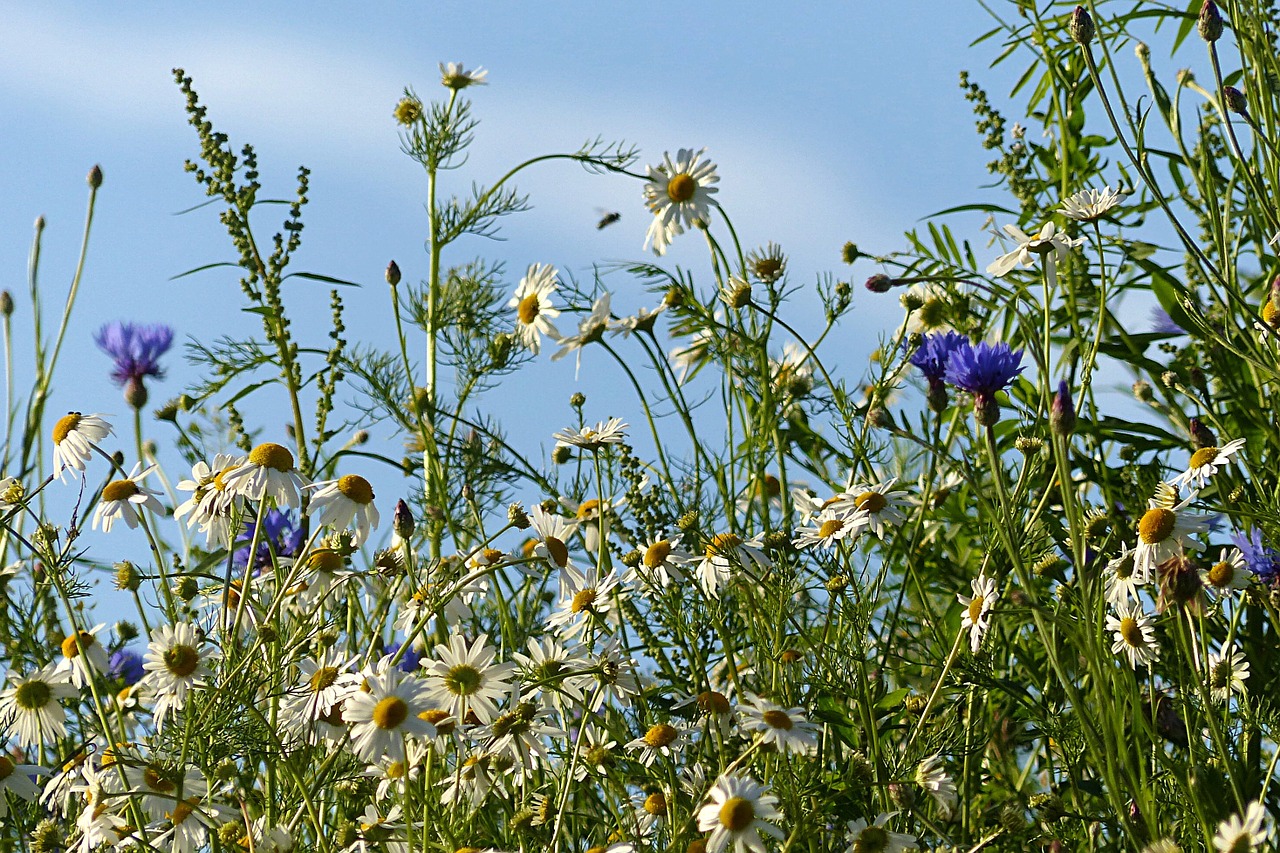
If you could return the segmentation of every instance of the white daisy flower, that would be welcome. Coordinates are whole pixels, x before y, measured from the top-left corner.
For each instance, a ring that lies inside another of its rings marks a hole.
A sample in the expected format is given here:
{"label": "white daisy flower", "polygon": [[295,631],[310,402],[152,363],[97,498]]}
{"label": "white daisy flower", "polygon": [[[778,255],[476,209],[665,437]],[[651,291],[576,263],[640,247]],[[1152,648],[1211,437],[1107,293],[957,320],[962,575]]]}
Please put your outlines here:
{"label": "white daisy flower", "polygon": [[801,523],[807,523],[828,508],[828,502],[815,496],[807,488],[797,487],[791,489],[792,504],[795,511],[799,516]]}
{"label": "white daisy flower", "polygon": [[405,739],[411,735],[430,739],[436,736],[436,727],[418,715],[430,707],[427,688],[416,679],[412,679],[396,668],[389,668],[382,672],[364,675],[363,684],[367,689],[356,690],[348,694],[344,702],[343,720],[354,724],[351,734],[353,751],[365,761],[378,761],[384,756],[400,761],[407,761]]}
{"label": "white daisy flower", "polygon": [[574,772],[575,780],[581,782],[591,775],[607,776],[616,758],[614,750],[617,744],[604,729],[587,723],[583,732],[577,741],[578,760]]}
{"label": "white daisy flower", "polygon": [[1141,604],[1118,606],[1116,614],[1108,614],[1106,621],[1106,629],[1115,632],[1115,637],[1111,650],[1114,654],[1123,654],[1134,669],[1159,657],[1159,648],[1156,642],[1153,621],[1143,610]]}
{"label": "white daisy flower", "polygon": [[208,463],[203,460],[198,461],[193,465],[191,477],[178,482],[177,488],[182,491],[191,491],[191,496],[174,509],[174,518],[179,519],[190,516],[186,522],[189,528],[197,527],[206,534],[206,545],[210,547],[228,548],[231,540],[231,516],[238,499],[234,492],[227,488],[225,476],[246,463],[246,457],[219,453]]}
{"label": "white daisy flower", "polygon": [[537,538],[535,553],[547,561],[554,568],[563,569],[570,564],[567,542],[576,530],[577,525],[559,515],[546,512],[540,505],[534,505],[529,514],[532,528]]}
{"label": "white daisy flower", "polygon": [[785,837],[784,831],[770,822],[781,819],[782,815],[777,806],[777,798],[769,792],[769,786],[760,784],[746,774],[727,773],[718,779],[707,794],[707,800],[697,813],[699,832],[712,832],[706,843],[707,853],[721,853],[732,844],[734,853],[765,853],[767,847],[760,833],[779,839]]}
{"label": "white daisy flower", "polygon": [[590,661],[589,672],[595,683],[584,691],[595,700],[588,703],[588,711],[597,712],[611,699],[622,707],[630,707],[631,698],[640,692],[641,687],[634,660],[629,655],[615,636]]}
{"label": "white daisy flower", "polygon": [[1137,601],[1140,587],[1150,582],[1151,578],[1149,571],[1139,572],[1136,565],[1134,550],[1125,546],[1120,555],[1107,563],[1105,574],[1106,599],[1113,607],[1119,607],[1130,601]]}
{"label": "white daisy flower", "polygon": [[360,475],[348,474],[331,481],[312,484],[304,488],[319,490],[312,496],[306,513],[308,517],[320,513],[319,524],[341,530],[355,523],[355,533],[351,542],[357,546],[367,539],[371,529],[377,529],[379,522],[379,514],[373,502],[374,494],[370,483]]}
{"label": "white daisy flower", "polygon": [[557,285],[557,271],[553,266],[535,263],[530,266],[526,275],[521,281],[508,304],[509,308],[515,308],[517,316],[516,335],[520,342],[535,355],[539,353],[541,337],[545,335],[557,341],[562,337],[550,319],[560,315],[560,311],[551,304]]}
{"label": "white daisy flower", "polygon": [[666,793],[661,790],[646,792],[638,792],[632,795],[631,802],[634,810],[637,830],[640,838],[648,838],[667,826],[669,819],[668,799]]}
{"label": "white daisy flower", "polygon": [[915,776],[916,783],[925,789],[933,799],[943,817],[948,818],[952,813],[958,801],[957,790],[954,781],[944,768],[941,755],[935,754],[924,760],[918,765]]}
{"label": "white daisy flower", "polygon": [[136,798],[151,820],[162,820],[173,811],[178,803],[191,797],[202,798],[208,794],[208,783],[199,768],[191,765],[178,768],[156,761],[143,764],[126,766],[125,771],[129,784],[131,798]]}
{"label": "white daisy flower", "polygon": [[1065,260],[1070,249],[1084,244],[1083,238],[1071,239],[1066,234],[1057,232],[1055,224],[1051,221],[1044,224],[1039,232],[1033,237],[1028,235],[1015,225],[1005,224],[1002,229],[1017,242],[1016,249],[999,257],[987,267],[986,273],[999,277],[1004,276],[1018,266],[1028,268],[1035,265],[1037,257],[1044,255],[1047,259],[1055,255],[1057,260]]}
{"label": "white daisy flower", "polygon": [[651,332],[659,315],[667,309],[667,303],[663,302],[657,309],[650,311],[644,308],[639,309],[636,315],[620,318],[612,321],[609,328],[611,334],[625,338],[636,332]]}
{"label": "white daisy flower", "polygon": [[442,85],[455,91],[463,89],[473,85],[487,85],[487,77],[488,71],[482,67],[478,67],[468,72],[461,63],[449,62],[439,64]]}
{"label": "white daisy flower", "polygon": [[216,833],[218,827],[235,813],[230,809],[197,796],[190,796],[175,804],[164,816],[172,824],[170,829],[150,842],[154,845],[175,853],[196,853],[205,847],[211,836]]}
{"label": "white daisy flower", "polygon": [[849,844],[844,853],[902,853],[906,851],[918,849],[915,836],[909,834],[895,832],[884,828],[886,823],[898,813],[881,813],[872,824],[861,818],[848,822],[845,839]]}
{"label": "white daisy flower", "polygon": [[552,695],[558,697],[563,694],[575,702],[583,699],[583,681],[590,678],[580,673],[589,666],[577,649],[571,653],[552,636],[545,635],[541,638],[530,637],[526,644],[529,654],[517,652],[512,655],[522,670],[522,677],[525,687],[537,694]]}
{"label": "white daisy flower", "polygon": [[914,304],[919,306],[910,311],[907,322],[907,332],[912,333],[927,334],[947,331],[953,328],[948,320],[949,306],[949,296],[945,288],[931,282],[913,285],[899,298],[904,307]]}
{"label": "white daisy flower", "polygon": [[1245,439],[1240,438],[1231,441],[1220,447],[1204,447],[1197,450],[1192,454],[1186,471],[1169,481],[1180,487],[1203,489],[1210,478],[1229,462],[1231,457],[1245,445]]}
{"label": "white daisy flower", "polygon": [[798,550],[817,546],[828,548],[850,536],[856,539],[858,535],[868,524],[868,518],[847,507],[831,507],[821,511],[815,519],[815,526],[798,528],[792,543]]}
{"label": "white daisy flower", "polygon": [[68,672],[58,672],[56,664],[51,663],[23,677],[12,671],[9,675],[10,687],[0,693],[0,724],[4,725],[9,735],[16,738],[20,746],[28,747],[66,736],[65,721],[66,713],[59,701],[77,698],[79,693],[72,683]]}
{"label": "white daisy flower", "polygon": [[761,697],[755,696],[747,698],[738,708],[741,726],[748,731],[759,733],[763,743],[771,745],[782,753],[808,754],[817,750],[820,727],[808,720],[802,707],[784,708]]}
{"label": "white daisy flower", "polygon": [[673,583],[683,583],[688,577],[685,567],[692,561],[692,556],[672,540],[664,537],[657,537],[643,546],[641,560],[634,571],[646,585],[659,589],[665,589]]}
{"label": "white daisy flower", "polygon": [[836,510],[846,509],[855,512],[857,520],[883,541],[889,527],[901,525],[907,519],[903,510],[907,505],[906,498],[908,494],[905,490],[893,490],[897,477],[878,484],[852,483],[831,504],[829,509]]}
{"label": "white daisy flower", "polygon": [[988,578],[985,574],[981,574],[970,582],[973,593],[971,597],[958,594],[957,599],[965,608],[962,616],[961,629],[970,631],[970,640],[971,652],[976,654],[990,626],[989,614],[994,603],[1000,596],[994,579]]}
{"label": "white daisy flower", "polygon": [[639,760],[646,767],[652,767],[653,763],[662,757],[673,758],[678,755],[686,741],[686,733],[683,728],[667,723],[658,723],[649,727],[643,736],[634,739],[625,745],[625,749],[630,752],[639,752]]}
{"label": "white daisy flower", "polygon": [[268,497],[273,498],[278,508],[300,506],[300,489],[307,485],[306,479],[297,471],[293,454],[286,447],[272,443],[262,443],[253,448],[244,464],[223,476],[224,483],[231,492],[253,501],[261,501]]}
{"label": "white daisy flower", "polygon": [[362,775],[379,780],[374,800],[381,801],[390,797],[401,801],[407,794],[409,783],[416,782],[421,775],[421,764],[414,762],[385,758],[367,767]]}
{"label": "white daisy flower", "polygon": [[441,796],[442,805],[452,806],[465,801],[473,808],[478,807],[499,783],[499,777],[491,753],[476,751],[463,758],[455,770],[439,783],[444,789]]}
{"label": "white daisy flower", "polygon": [[1182,554],[1184,547],[1199,551],[1202,546],[1191,537],[1208,530],[1210,518],[1185,511],[1195,494],[1170,508],[1154,498],[1149,501],[1149,507],[1140,520],[1137,528],[1138,538],[1134,556],[1135,564],[1134,572],[1146,577],[1153,577],[1157,566],[1171,558]]}
{"label": "white daisy flower", "polygon": [[286,728],[299,733],[310,731],[312,723],[328,715],[334,707],[344,703],[347,697],[359,688],[361,677],[349,669],[357,658],[346,658],[337,647],[329,647],[316,659],[304,659],[298,663],[299,678],[281,706],[281,717]]}
{"label": "white daisy flower", "polygon": [[1126,195],[1118,189],[1105,187],[1101,190],[1091,189],[1082,190],[1064,199],[1061,203],[1059,209],[1067,218],[1087,222],[1098,220],[1123,201]]}
{"label": "white daisy flower", "polygon": [[1264,829],[1265,810],[1260,802],[1254,801],[1249,803],[1243,816],[1235,815],[1220,823],[1213,841],[1214,848],[1221,853],[1247,853],[1260,848],[1269,838],[1270,832]]}
{"label": "white daisy flower", "polygon": [[435,701],[459,721],[465,721],[469,711],[482,723],[491,723],[498,713],[497,706],[510,689],[516,665],[510,662],[494,664],[495,649],[487,644],[488,634],[481,634],[470,646],[460,633],[452,633],[447,644],[438,644],[434,647],[437,660],[424,659],[420,664],[428,673],[428,698]]}
{"label": "white daisy flower", "polygon": [[185,708],[188,693],[194,688],[206,687],[212,674],[207,663],[219,654],[215,648],[207,647],[196,625],[184,621],[171,626],[165,624],[153,630],[144,661],[145,683],[157,696],[154,713],[157,730],[161,728],[170,710],[181,710]]}
{"label": "white daisy flower", "polygon": [[580,321],[578,334],[558,339],[561,348],[551,356],[551,361],[557,361],[572,353],[577,353],[575,373],[576,380],[581,363],[581,351],[587,344],[601,340],[610,323],[611,313],[610,309],[611,295],[606,290],[594,303],[590,313]]}
{"label": "white daisy flower", "polygon": [[715,535],[704,547],[704,556],[696,570],[700,582],[706,594],[712,598],[719,598],[720,591],[732,580],[735,569],[747,567],[762,571],[772,566],[771,562],[761,549],[763,543],[758,539],[745,540],[737,534],[727,532]]}
{"label": "white daisy flower", "polygon": [[39,789],[32,777],[49,775],[51,771],[37,765],[15,764],[10,756],[0,753],[0,819],[8,817],[8,801],[6,791],[28,802],[32,802],[37,796]]}
{"label": "white daisy flower", "polygon": [[86,687],[95,674],[104,675],[109,671],[109,657],[105,648],[97,640],[96,636],[106,625],[101,623],[87,631],[80,631],[65,638],[61,644],[62,659],[57,670],[70,672],[72,682],[78,688]]}
{"label": "white daisy flower", "polygon": [[621,444],[625,437],[624,431],[630,426],[619,418],[613,417],[606,422],[600,422],[594,427],[585,427],[580,430],[570,427],[555,433],[551,436],[557,440],[557,446],[572,446],[587,449],[599,449],[607,444]]}
{"label": "white daisy flower", "polygon": [[601,576],[595,565],[581,571],[572,566],[566,566],[561,573],[560,594],[558,603],[548,620],[548,626],[565,638],[571,640],[580,637],[594,627],[606,629],[618,623],[615,597],[626,597],[618,576],[613,568]]}
{"label": "white daisy flower", "polygon": [[784,345],[782,357],[776,360],[770,357],[769,368],[771,383],[777,393],[795,398],[807,396],[813,390],[815,366],[808,350],[792,341]]}
{"label": "white daisy flower", "polygon": [[1206,589],[1220,596],[1230,596],[1237,590],[1247,589],[1253,579],[1253,574],[1248,567],[1243,554],[1238,547],[1225,548],[1221,549],[1219,561],[1200,573],[1201,580]]}
{"label": "white daisy flower", "polygon": [[1250,675],[1249,664],[1243,653],[1236,647],[1209,654],[1206,672],[1206,682],[1212,696],[1216,701],[1226,703],[1230,698],[1232,693],[1236,693],[1243,697],[1247,694],[1246,682]]}
{"label": "white daisy flower", "polygon": [[476,738],[489,740],[487,749],[501,761],[509,761],[516,770],[511,772],[514,784],[520,786],[538,766],[547,766],[553,763],[547,748],[548,743],[563,742],[568,736],[567,732],[545,722],[551,712],[534,701],[519,701],[518,688],[513,691],[510,709],[497,716],[491,725],[482,728],[476,734]]}
{"label": "white daisy flower", "polygon": [[102,414],[83,415],[78,412],[70,412],[55,423],[52,433],[54,445],[54,476],[63,481],[66,472],[70,470],[84,472],[88,461],[91,457],[94,445],[112,433],[113,429]]}
{"label": "white daisy flower", "polygon": [[695,227],[697,222],[709,222],[711,206],[718,204],[712,197],[718,190],[713,185],[719,181],[715,165],[708,160],[701,160],[705,150],[680,149],[674,161],[668,153],[664,154],[663,164],[648,167],[649,181],[643,189],[646,204],[654,215],[642,248],[646,250],[652,245],[655,254],[662,255],[675,236],[683,233],[686,227]]}
{"label": "white daisy flower", "polygon": [[164,516],[165,509],[158,499],[160,492],[142,487],[139,482],[158,467],[153,465],[143,469],[141,464],[137,462],[127,478],[111,481],[105,485],[94,513],[92,525],[94,530],[101,526],[103,533],[109,533],[115,521],[121,518],[130,529],[136,529],[141,519],[140,509],[145,508],[157,516]]}

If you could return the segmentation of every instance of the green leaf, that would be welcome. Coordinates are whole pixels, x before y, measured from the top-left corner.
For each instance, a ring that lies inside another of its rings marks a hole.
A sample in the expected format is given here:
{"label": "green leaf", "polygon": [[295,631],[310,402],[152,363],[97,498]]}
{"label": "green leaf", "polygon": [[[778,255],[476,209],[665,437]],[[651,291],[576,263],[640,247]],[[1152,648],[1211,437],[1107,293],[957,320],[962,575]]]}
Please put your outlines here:
{"label": "green leaf", "polygon": [[237,264],[230,262],[216,262],[191,269],[173,276],[168,280],[173,281],[193,274],[220,267],[237,267]]}
{"label": "green leaf", "polygon": [[329,276],[310,272],[295,272],[284,276],[282,280],[295,277],[318,281],[331,284],[354,287],[359,287],[363,286],[358,283]]}

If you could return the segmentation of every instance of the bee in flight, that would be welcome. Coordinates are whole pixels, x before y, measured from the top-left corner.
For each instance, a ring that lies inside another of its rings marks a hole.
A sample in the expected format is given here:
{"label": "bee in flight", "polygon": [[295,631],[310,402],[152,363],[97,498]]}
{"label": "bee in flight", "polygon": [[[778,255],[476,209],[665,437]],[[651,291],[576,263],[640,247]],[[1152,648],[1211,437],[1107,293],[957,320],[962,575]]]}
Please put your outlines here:
{"label": "bee in flight", "polygon": [[597,230],[601,230],[619,221],[622,215],[620,212],[611,212],[597,209],[602,215],[597,224]]}

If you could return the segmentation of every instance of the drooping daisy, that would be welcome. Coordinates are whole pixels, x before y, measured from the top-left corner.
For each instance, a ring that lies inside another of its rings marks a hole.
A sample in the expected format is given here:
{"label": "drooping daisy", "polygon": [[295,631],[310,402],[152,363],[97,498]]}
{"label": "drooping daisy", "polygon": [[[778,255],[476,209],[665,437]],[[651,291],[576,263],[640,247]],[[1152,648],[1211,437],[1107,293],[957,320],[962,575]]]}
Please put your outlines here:
{"label": "drooping daisy", "polygon": [[202,798],[208,794],[208,784],[202,772],[193,765],[179,767],[159,761],[151,761],[144,764],[126,766],[125,771],[132,797],[138,799],[143,809],[152,820],[161,820],[174,809],[179,802],[192,797]]}
{"label": "drooping daisy", "polygon": [[1270,836],[1270,832],[1264,829],[1265,810],[1261,802],[1254,801],[1249,803],[1243,816],[1234,815],[1219,824],[1218,830],[1213,840],[1214,848],[1221,853],[1248,853],[1261,847]]}
{"label": "drooping daisy", "polygon": [[72,683],[68,672],[59,672],[55,664],[51,663],[23,677],[12,671],[9,676],[10,687],[0,693],[0,721],[22,747],[36,746],[47,740],[63,737],[66,733],[65,722],[66,712],[59,700],[77,698],[78,692]]}
{"label": "drooping daisy", "polygon": [[487,644],[488,634],[481,634],[469,647],[464,635],[452,633],[447,644],[435,645],[436,660],[424,659],[421,664],[428,674],[428,697],[460,721],[465,720],[468,712],[474,713],[481,723],[491,723],[498,713],[497,705],[511,689],[510,681],[517,669],[513,662],[494,664],[495,649]]}
{"label": "drooping daisy", "polygon": [[439,64],[442,85],[455,91],[463,89],[473,85],[486,85],[488,71],[482,67],[478,67],[469,71],[465,69],[462,63],[449,62]]}
{"label": "drooping daisy", "polygon": [[1207,530],[1209,522],[1207,517],[1184,511],[1194,497],[1193,495],[1172,506],[1157,497],[1149,500],[1149,507],[1139,521],[1137,529],[1138,539],[1134,555],[1134,571],[1148,577],[1153,577],[1156,566],[1182,553],[1184,548],[1200,550],[1202,546],[1192,537]]}
{"label": "drooping daisy", "polygon": [[539,353],[543,334],[557,341],[562,337],[550,319],[560,315],[560,311],[552,305],[552,299],[557,287],[557,270],[549,265],[533,263],[521,281],[508,304],[509,308],[515,308],[517,316],[516,335],[520,342],[535,355]]}
{"label": "drooping daisy", "polygon": [[386,756],[394,760],[407,761],[405,738],[410,735],[431,739],[436,736],[436,728],[418,714],[430,707],[427,688],[417,679],[411,678],[393,667],[378,673],[365,673],[363,683],[367,688],[348,693],[344,704],[343,719],[354,724],[351,734],[353,751],[364,760],[374,762]]}
{"label": "drooping daisy", "polygon": [[534,505],[529,515],[532,527],[538,539],[535,549],[536,554],[546,560],[556,569],[563,569],[571,563],[567,543],[576,529],[576,524],[556,514],[546,512],[541,506]]}
{"label": "drooping daisy", "polygon": [[608,626],[618,622],[615,597],[625,597],[617,572],[613,568],[602,575],[596,566],[590,566],[583,572],[572,566],[566,566],[561,573],[559,602],[548,620],[548,625],[566,639],[570,640],[580,637],[594,627],[608,630]]}
{"label": "drooping daisy", "polygon": [[915,775],[915,782],[926,790],[934,801],[943,817],[950,817],[958,801],[957,790],[953,779],[945,770],[941,756],[935,754],[923,760],[918,766]]}
{"label": "drooping daisy", "polygon": [[901,302],[910,312],[907,322],[907,332],[918,333],[928,336],[939,335],[951,328],[948,318],[950,312],[949,297],[945,289],[933,283],[914,285],[899,298]]}
{"label": "drooping daisy", "polygon": [[1061,203],[1059,209],[1067,218],[1087,222],[1098,220],[1123,201],[1126,195],[1118,189],[1105,187],[1101,190],[1089,189],[1080,191],[1064,199]]}
{"label": "drooping daisy", "polygon": [[348,474],[331,481],[312,484],[306,487],[318,490],[312,497],[306,513],[308,517],[321,513],[317,523],[341,530],[355,523],[355,534],[351,542],[357,546],[367,539],[371,529],[376,529],[379,523],[379,514],[373,502],[374,496],[373,489],[367,480],[359,475]]}
{"label": "drooping daisy", "polygon": [[648,167],[649,182],[644,187],[645,202],[654,216],[646,234],[643,250],[652,246],[655,254],[662,255],[675,236],[683,233],[686,227],[695,227],[696,222],[708,222],[710,215],[710,207],[718,203],[711,197],[719,190],[713,185],[719,181],[715,165],[708,160],[701,160],[705,150],[680,149],[674,161],[668,152],[661,165]]}
{"label": "drooping daisy", "polygon": [[757,539],[745,540],[737,534],[727,532],[715,535],[705,546],[703,558],[696,569],[702,588],[710,598],[718,598],[721,591],[731,580],[735,569],[748,567],[762,571],[767,569],[773,564],[761,549],[763,543]]}
{"label": "drooping daisy", "polygon": [[778,840],[785,836],[784,831],[770,822],[783,818],[777,807],[777,798],[769,792],[769,786],[760,784],[746,774],[727,773],[719,778],[708,792],[706,802],[697,813],[699,831],[712,833],[706,844],[706,853],[721,853],[732,843],[734,853],[765,853],[766,847],[761,832]]}
{"label": "drooping daisy", "polygon": [[802,707],[785,708],[759,696],[749,696],[744,703],[739,705],[738,711],[742,727],[748,731],[759,733],[762,742],[772,746],[782,753],[808,754],[817,749],[819,727],[808,720]]}
{"label": "drooping daisy", "polygon": [[901,853],[905,851],[918,849],[915,836],[909,834],[896,832],[884,828],[886,823],[895,816],[896,813],[881,813],[872,824],[861,818],[848,822],[845,839],[849,844],[844,853]]}
{"label": "drooping daisy", "polygon": [[1125,546],[1120,555],[1107,563],[1105,574],[1106,601],[1116,608],[1130,601],[1137,601],[1139,587],[1151,581],[1148,573],[1137,571],[1134,550]]}
{"label": "drooping daisy", "polygon": [[585,427],[580,430],[570,427],[557,432],[551,436],[557,440],[557,446],[572,446],[586,449],[597,450],[608,444],[621,444],[625,438],[625,430],[630,426],[617,417],[612,417],[606,422],[600,422],[594,427]]}
{"label": "drooping daisy", "polygon": [[188,527],[197,527],[206,534],[206,542],[209,547],[229,548],[232,533],[230,516],[238,498],[226,485],[225,476],[246,463],[246,457],[220,453],[214,456],[212,462],[198,461],[193,465],[191,477],[180,481],[177,485],[178,490],[191,492],[192,496],[174,509],[174,519],[190,516],[187,522]]}
{"label": "drooping daisy", "polygon": [[1153,621],[1143,610],[1140,604],[1118,606],[1116,614],[1108,614],[1105,627],[1116,635],[1111,650],[1115,654],[1123,654],[1134,669],[1159,657],[1159,648],[1156,642]]}
{"label": "drooping daisy", "polygon": [[970,632],[970,642],[971,652],[976,654],[990,626],[989,614],[994,603],[999,596],[995,580],[987,577],[984,572],[970,582],[973,593],[971,597],[958,594],[957,599],[965,608],[962,615],[961,628]]}
{"label": "drooping daisy", "polygon": [[665,301],[654,310],[650,311],[645,308],[638,309],[637,314],[612,320],[609,328],[612,335],[628,338],[632,333],[643,332],[651,332],[659,315],[663,313],[668,306]]}
{"label": "drooping daisy", "polygon": [[1245,439],[1241,438],[1231,441],[1220,447],[1202,447],[1192,454],[1186,471],[1169,481],[1180,487],[1203,489],[1210,478],[1229,462],[1231,457],[1245,445]]}
{"label": "drooping daisy", "polygon": [[1205,678],[1212,697],[1217,701],[1225,703],[1230,699],[1232,692],[1244,696],[1247,692],[1246,682],[1250,675],[1249,664],[1243,653],[1237,648],[1233,647],[1209,654]]}
{"label": "drooping daisy", "polygon": [[92,528],[97,529],[100,523],[104,533],[108,533],[116,520],[121,518],[130,529],[136,529],[141,519],[140,509],[144,507],[155,515],[163,516],[165,511],[158,498],[161,493],[144,487],[139,483],[155,469],[155,464],[144,469],[137,462],[127,478],[110,481],[103,489],[93,517]]}
{"label": "drooping daisy", "polygon": [[661,790],[638,792],[632,796],[631,801],[635,813],[636,827],[641,838],[648,838],[663,829],[669,822],[669,807],[667,794]]}
{"label": "drooping daisy", "polygon": [[78,688],[84,688],[95,675],[106,675],[111,667],[111,660],[106,650],[97,640],[96,636],[106,625],[101,623],[87,631],[80,631],[66,637],[61,644],[62,659],[57,670],[70,672],[72,683]]}
{"label": "drooping daisy", "polygon": [[218,654],[216,649],[206,644],[196,625],[185,621],[172,625],[163,625],[153,630],[144,663],[147,674],[144,682],[157,696],[154,713],[157,730],[161,728],[170,710],[184,710],[188,694],[193,688],[206,687],[212,674],[207,663]]}
{"label": "drooping daisy", "polygon": [[692,560],[691,555],[671,539],[659,536],[646,543],[640,550],[642,555],[640,562],[636,567],[636,573],[645,584],[658,589],[664,589],[674,582],[681,583],[688,577],[685,568]]}
{"label": "drooping daisy", "polygon": [[0,819],[8,817],[8,799],[6,793],[10,793],[30,803],[36,798],[39,791],[33,777],[49,775],[50,771],[46,768],[37,765],[15,764],[10,756],[0,752]]}
{"label": "drooping daisy", "polygon": [[286,728],[299,733],[310,732],[312,723],[326,716],[335,707],[345,702],[346,698],[359,687],[360,677],[349,670],[357,658],[344,658],[340,650],[331,646],[316,659],[303,659],[298,663],[299,675],[297,682],[281,706],[280,716]]}
{"label": "drooping daisy", "polygon": [[686,733],[681,727],[667,723],[656,723],[648,728],[645,734],[632,740],[625,745],[625,749],[630,752],[639,752],[639,760],[646,767],[651,767],[655,761],[662,757],[670,758],[676,756],[683,747],[686,739]]}
{"label": "drooping daisy", "polygon": [[284,446],[268,442],[257,445],[250,453],[245,464],[223,476],[224,482],[233,492],[253,501],[261,501],[268,497],[273,498],[278,508],[288,507],[297,508],[300,504],[300,489],[307,485],[306,479],[297,471],[293,454]]}
{"label": "drooping daisy", "polygon": [[84,415],[78,412],[70,412],[55,423],[52,433],[54,448],[54,476],[63,481],[66,472],[70,470],[84,472],[95,443],[112,434],[113,430],[103,414]]}
{"label": "drooping daisy", "polygon": [[855,539],[868,525],[868,517],[848,507],[842,506],[832,506],[821,511],[814,520],[814,526],[797,528],[792,544],[800,550],[816,546],[828,548],[851,536]]}
{"label": "drooping daisy", "polygon": [[1205,588],[1220,596],[1231,596],[1235,591],[1248,588],[1254,575],[1248,568],[1244,555],[1238,547],[1221,549],[1219,561],[1201,572],[1201,579]]}
{"label": "drooping daisy", "polygon": [[557,361],[572,353],[577,353],[575,380],[580,369],[582,350],[587,344],[601,340],[610,323],[611,311],[611,295],[607,290],[594,302],[591,312],[579,322],[578,334],[558,339],[561,347],[551,357],[551,361]]}
{"label": "drooping daisy", "polygon": [[1020,265],[1026,269],[1035,265],[1037,257],[1044,256],[1047,262],[1055,255],[1057,260],[1065,260],[1070,249],[1084,244],[1083,238],[1071,239],[1064,233],[1057,232],[1055,224],[1051,221],[1044,224],[1041,229],[1034,237],[1028,235],[1015,225],[1007,224],[1003,226],[1003,230],[1016,241],[1016,246],[1013,251],[999,257],[987,267],[986,272],[991,275],[1002,277]]}

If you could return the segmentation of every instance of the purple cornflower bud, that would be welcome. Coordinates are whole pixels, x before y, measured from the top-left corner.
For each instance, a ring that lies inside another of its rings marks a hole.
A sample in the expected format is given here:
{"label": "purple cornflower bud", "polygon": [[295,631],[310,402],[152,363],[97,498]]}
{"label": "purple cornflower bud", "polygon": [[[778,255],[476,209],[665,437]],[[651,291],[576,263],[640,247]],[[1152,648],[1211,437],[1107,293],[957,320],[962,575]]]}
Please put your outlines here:
{"label": "purple cornflower bud", "polygon": [[1065,437],[1070,435],[1073,431],[1076,423],[1076,413],[1069,385],[1065,379],[1060,381],[1058,389],[1052,400],[1050,415],[1050,425],[1054,434]]}
{"label": "purple cornflower bud", "polygon": [[1068,26],[1069,33],[1073,41],[1083,46],[1087,46],[1093,39],[1096,31],[1090,15],[1082,6],[1076,6],[1071,15]]}
{"label": "purple cornflower bud", "polygon": [[1197,30],[1202,39],[1208,42],[1215,42],[1221,37],[1223,30],[1223,21],[1220,13],[1213,0],[1204,0],[1197,22]]}
{"label": "purple cornflower bud", "polygon": [[999,420],[999,406],[995,399],[995,393],[1008,387],[1024,368],[1020,363],[1023,356],[1023,350],[1014,351],[1005,343],[992,344],[985,342],[973,345],[967,341],[952,352],[946,364],[944,375],[945,380],[956,387],[973,395],[975,416],[980,425],[991,426]]}
{"label": "purple cornflower bud", "polygon": [[404,500],[400,499],[396,503],[393,514],[393,530],[400,539],[406,541],[412,538],[415,528],[415,521],[408,505]]}
{"label": "purple cornflower bud", "polygon": [[1192,417],[1189,422],[1189,431],[1193,446],[1197,450],[1204,448],[1217,446],[1217,439],[1212,430],[1203,423],[1200,419]]}
{"label": "purple cornflower bud", "polygon": [[880,273],[871,276],[866,280],[865,285],[866,289],[874,293],[884,293],[890,290],[894,285],[894,279],[884,274]]}
{"label": "purple cornflower bud", "polygon": [[140,396],[142,402],[134,407],[139,408],[145,404],[145,389],[138,393],[144,379],[150,376],[159,379],[164,378],[164,371],[159,364],[159,360],[171,347],[174,333],[172,328],[162,324],[150,325],[136,325],[132,323],[114,322],[102,327],[95,335],[95,341],[99,348],[113,359],[114,366],[110,376],[115,383],[126,388],[126,397],[132,406]]}

